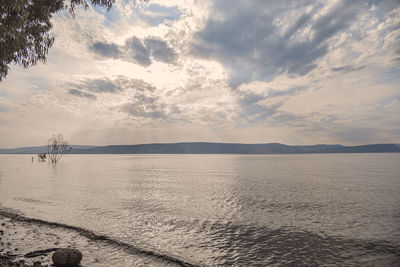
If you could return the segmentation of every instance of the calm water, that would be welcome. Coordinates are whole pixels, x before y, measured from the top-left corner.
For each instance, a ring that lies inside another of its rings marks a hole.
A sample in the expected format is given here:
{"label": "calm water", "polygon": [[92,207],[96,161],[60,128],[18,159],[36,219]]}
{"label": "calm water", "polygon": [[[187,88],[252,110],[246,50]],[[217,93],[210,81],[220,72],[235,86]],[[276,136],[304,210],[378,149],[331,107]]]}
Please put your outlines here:
{"label": "calm water", "polygon": [[[31,162],[31,155],[0,155],[0,209],[17,211],[27,217],[76,226],[90,230],[114,240],[196,265],[256,266],[275,265],[358,265],[397,266],[400,262],[400,154],[313,154],[309,155],[66,155],[58,166],[52,167],[45,163]],[[164,258],[166,266],[170,259]]]}

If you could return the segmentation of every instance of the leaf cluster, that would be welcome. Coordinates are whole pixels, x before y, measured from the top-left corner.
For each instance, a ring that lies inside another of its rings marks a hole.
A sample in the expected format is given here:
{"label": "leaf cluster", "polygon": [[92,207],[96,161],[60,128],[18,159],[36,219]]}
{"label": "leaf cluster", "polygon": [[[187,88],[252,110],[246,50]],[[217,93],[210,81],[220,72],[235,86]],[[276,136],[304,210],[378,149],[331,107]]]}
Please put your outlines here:
{"label": "leaf cluster", "polygon": [[[54,14],[61,10],[67,10],[73,17],[75,8],[81,5],[88,9],[89,5],[86,0],[0,0],[0,81],[5,78],[9,70],[9,65],[13,62],[26,68],[29,66],[34,65],[39,61],[45,62],[48,50],[54,42],[54,36],[51,35],[50,31],[52,27],[51,19]],[[105,7],[109,10],[112,6],[115,0],[90,0],[91,4]]]}

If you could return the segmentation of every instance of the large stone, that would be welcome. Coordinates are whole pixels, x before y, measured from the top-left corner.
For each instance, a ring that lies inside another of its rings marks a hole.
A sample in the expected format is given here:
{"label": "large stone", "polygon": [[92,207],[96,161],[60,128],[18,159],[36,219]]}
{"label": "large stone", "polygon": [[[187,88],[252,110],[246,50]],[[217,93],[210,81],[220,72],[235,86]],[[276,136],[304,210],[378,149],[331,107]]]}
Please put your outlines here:
{"label": "large stone", "polygon": [[52,256],[52,259],[55,266],[60,267],[71,267],[78,266],[82,258],[82,254],[80,251],[76,249],[64,248],[65,249],[60,249],[54,252]]}

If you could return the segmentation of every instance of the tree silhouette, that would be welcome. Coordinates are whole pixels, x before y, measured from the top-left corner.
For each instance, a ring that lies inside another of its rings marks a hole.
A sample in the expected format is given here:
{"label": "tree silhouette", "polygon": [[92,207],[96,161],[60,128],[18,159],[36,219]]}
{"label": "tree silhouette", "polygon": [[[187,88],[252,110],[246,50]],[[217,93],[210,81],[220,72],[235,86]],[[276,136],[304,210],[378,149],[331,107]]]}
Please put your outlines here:
{"label": "tree silhouette", "polygon": [[63,154],[67,153],[70,149],[68,142],[64,141],[62,133],[57,135],[53,135],[48,141],[48,146],[47,153],[50,161],[49,162],[55,165],[56,163],[60,161]]}
{"label": "tree silhouette", "polygon": [[[49,32],[52,27],[51,19],[54,14],[61,10],[66,10],[73,16],[76,7],[82,5],[86,8],[90,6],[86,0],[0,0],[0,81],[6,77],[9,69],[9,65],[13,62],[26,68],[37,63],[39,61],[45,62],[48,50],[52,45],[54,41],[54,37]],[[90,0],[91,5],[105,7],[109,10],[112,6],[115,0]]]}

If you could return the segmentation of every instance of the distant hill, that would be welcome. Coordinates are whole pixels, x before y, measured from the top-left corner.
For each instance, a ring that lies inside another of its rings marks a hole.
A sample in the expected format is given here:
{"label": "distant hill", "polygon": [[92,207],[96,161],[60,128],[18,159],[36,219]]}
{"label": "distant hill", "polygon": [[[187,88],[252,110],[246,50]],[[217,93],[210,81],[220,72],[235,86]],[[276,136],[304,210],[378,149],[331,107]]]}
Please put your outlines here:
{"label": "distant hill", "polygon": [[[75,154],[288,154],[311,153],[400,153],[400,144],[375,144],[356,146],[328,145],[323,144],[303,146],[291,146],[278,143],[256,144],[224,143],[193,142],[191,143],[158,143],[150,144],[128,145],[92,146],[83,146],[71,145],[72,149],[70,153]],[[37,147],[26,147],[10,149],[0,149],[0,154],[33,154],[46,152],[48,146],[41,146]]]}
{"label": "distant hill", "polygon": [[[47,146],[33,146],[31,147],[24,147],[8,149],[0,149],[0,154],[36,154],[43,153],[47,152]],[[71,147],[73,149],[86,149],[93,148],[96,146],[89,146],[73,145],[68,146]]]}
{"label": "distant hill", "polygon": [[164,154],[283,154],[306,153],[375,153],[400,152],[400,146],[393,144],[377,144],[357,146],[327,145],[292,146],[277,143],[259,144],[218,143],[212,143],[198,142],[196,143],[175,143],[159,144],[121,145],[117,145],[98,147],[86,149],[74,149],[70,152],[80,154]]}

